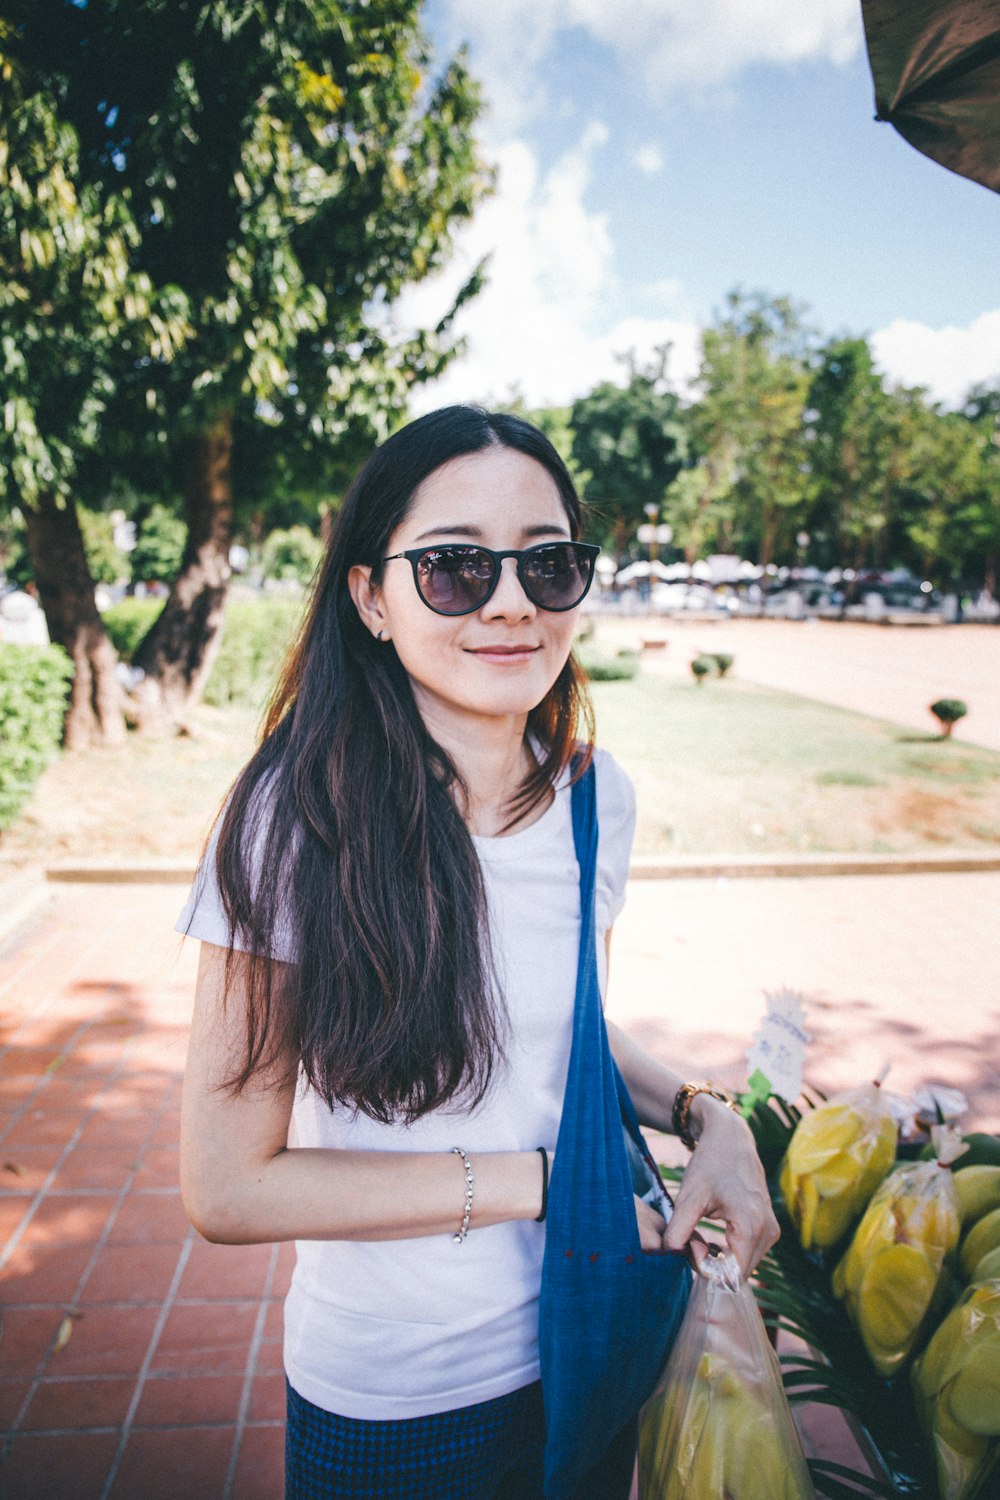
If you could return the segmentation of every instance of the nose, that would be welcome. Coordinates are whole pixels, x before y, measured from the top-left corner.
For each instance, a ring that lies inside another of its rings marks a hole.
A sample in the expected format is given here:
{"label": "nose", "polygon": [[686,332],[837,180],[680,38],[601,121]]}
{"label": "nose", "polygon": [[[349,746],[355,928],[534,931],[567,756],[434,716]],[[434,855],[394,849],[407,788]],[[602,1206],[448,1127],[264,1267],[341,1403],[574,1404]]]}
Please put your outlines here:
{"label": "nose", "polygon": [[537,610],[524,591],[517,573],[517,559],[508,556],[500,562],[500,574],[494,591],[481,610],[485,618],[505,618],[511,620],[519,620],[533,617]]}

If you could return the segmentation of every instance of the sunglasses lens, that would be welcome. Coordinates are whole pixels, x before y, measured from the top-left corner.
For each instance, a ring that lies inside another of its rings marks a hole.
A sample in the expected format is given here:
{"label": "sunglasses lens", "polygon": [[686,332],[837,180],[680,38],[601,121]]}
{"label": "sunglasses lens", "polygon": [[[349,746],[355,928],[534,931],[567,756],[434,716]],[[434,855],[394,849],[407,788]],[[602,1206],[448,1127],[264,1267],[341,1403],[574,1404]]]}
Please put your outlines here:
{"label": "sunglasses lens", "polygon": [[442,614],[453,615],[468,613],[479,607],[490,592],[495,573],[495,563],[490,553],[475,547],[458,546],[427,550],[418,560],[416,572],[419,591],[430,608]]}
{"label": "sunglasses lens", "polygon": [[557,611],[571,609],[582,600],[590,585],[593,569],[593,558],[582,548],[573,543],[556,543],[532,548],[524,556],[522,566],[522,582],[528,597],[540,608]]}

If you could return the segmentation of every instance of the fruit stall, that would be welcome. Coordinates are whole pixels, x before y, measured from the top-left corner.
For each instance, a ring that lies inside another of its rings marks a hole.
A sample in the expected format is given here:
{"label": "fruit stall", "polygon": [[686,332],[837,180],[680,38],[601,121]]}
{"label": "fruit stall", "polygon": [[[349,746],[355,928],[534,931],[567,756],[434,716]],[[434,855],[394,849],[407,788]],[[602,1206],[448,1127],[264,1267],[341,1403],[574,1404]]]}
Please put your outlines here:
{"label": "fruit stall", "polygon": [[742,1102],[767,1173],[783,1237],[760,1265],[754,1291],[779,1350],[790,1336],[805,1353],[782,1353],[783,1381],[789,1402],[829,1403],[845,1413],[875,1477],[814,1460],[810,1465],[817,1495],[843,1500],[858,1496],[915,1497],[919,1500],[996,1500],[1000,1487],[1000,1137],[960,1130],[962,1098],[946,1088],[926,1089],[913,1101],[899,1100],[876,1082],[827,1098],[803,1087],[794,1105],[773,1092],[765,1075],[757,1071]]}

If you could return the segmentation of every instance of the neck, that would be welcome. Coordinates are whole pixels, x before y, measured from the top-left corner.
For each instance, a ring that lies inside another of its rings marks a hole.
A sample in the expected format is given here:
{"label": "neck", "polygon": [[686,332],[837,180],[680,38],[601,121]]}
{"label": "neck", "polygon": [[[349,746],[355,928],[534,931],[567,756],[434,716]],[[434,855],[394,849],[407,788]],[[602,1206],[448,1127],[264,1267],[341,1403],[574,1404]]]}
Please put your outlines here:
{"label": "neck", "polygon": [[525,739],[527,716],[515,715],[486,720],[457,720],[433,711],[430,705],[419,704],[429,733],[448,755],[464,785],[464,795],[459,789],[460,807],[471,834],[481,836],[493,836],[503,831],[510,820],[510,802],[533,764],[530,750]]}

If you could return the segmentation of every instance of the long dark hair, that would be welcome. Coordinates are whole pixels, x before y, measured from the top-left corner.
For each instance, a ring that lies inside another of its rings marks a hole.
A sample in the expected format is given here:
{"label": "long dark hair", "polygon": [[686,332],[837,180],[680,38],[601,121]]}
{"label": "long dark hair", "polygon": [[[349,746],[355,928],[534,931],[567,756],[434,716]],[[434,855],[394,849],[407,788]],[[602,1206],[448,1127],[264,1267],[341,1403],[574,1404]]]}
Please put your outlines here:
{"label": "long dark hair", "polygon": [[[376,643],[361,621],[347,587],[351,565],[369,565],[377,582],[388,539],[404,518],[420,483],[450,459],[501,444],[540,462],[557,485],[575,539],[581,530],[580,502],[566,467],[545,435],[520,417],[454,405],[413,421],[376,449],[353,482],[339,511],[304,623],[269,706],[259,749],[237,780],[221,817],[215,867],[231,933],[226,979],[239,961],[248,989],[247,1044],[228,1086],[236,1092],[289,1056],[300,1058],[308,1081],[324,1099],[383,1121],[413,1120],[458,1096],[470,1107],[482,1099],[503,1050],[506,1013],[493,985],[481,866],[454,797],[457,770],[423,724],[408,677],[391,645]],[[510,807],[511,823],[539,804],[571,760],[583,721],[587,755],[593,736],[592,711],[580,673],[571,656],[549,693],[528,716],[528,733],[539,752]],[[291,944],[298,962],[278,967],[269,961]]]}

